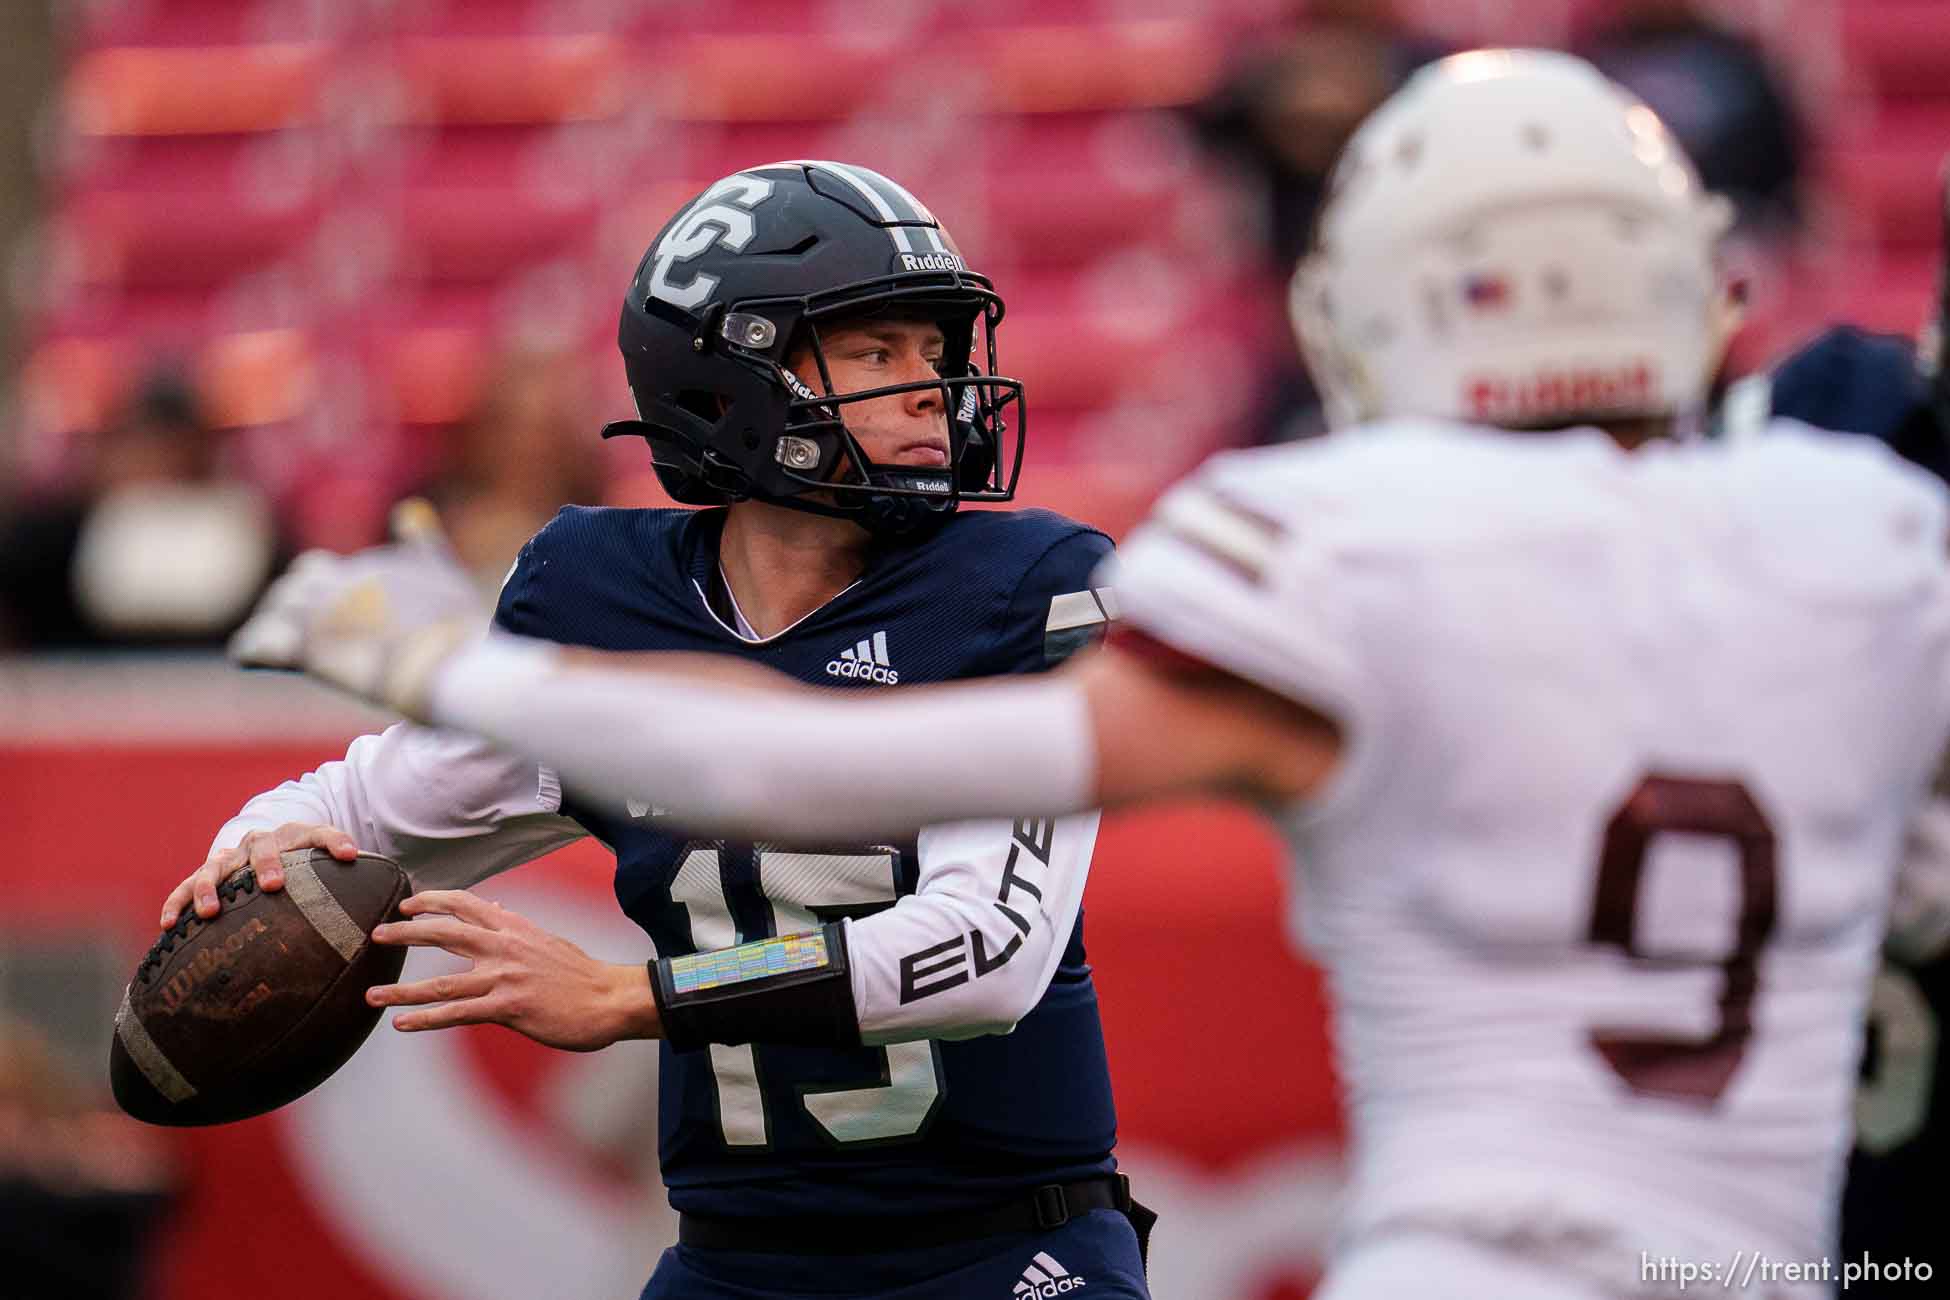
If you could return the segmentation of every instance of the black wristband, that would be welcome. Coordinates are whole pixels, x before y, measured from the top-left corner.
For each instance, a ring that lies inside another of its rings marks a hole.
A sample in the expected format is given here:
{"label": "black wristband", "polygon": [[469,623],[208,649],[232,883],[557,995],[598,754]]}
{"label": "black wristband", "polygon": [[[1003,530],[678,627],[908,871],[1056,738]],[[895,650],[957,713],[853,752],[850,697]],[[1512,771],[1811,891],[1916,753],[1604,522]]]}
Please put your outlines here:
{"label": "black wristband", "polygon": [[665,1040],[676,1050],[689,1050],[709,1044],[775,1043],[812,1046],[857,1047],[861,1042],[851,982],[844,924],[833,921],[815,932],[756,941],[714,951],[651,961],[648,970]]}

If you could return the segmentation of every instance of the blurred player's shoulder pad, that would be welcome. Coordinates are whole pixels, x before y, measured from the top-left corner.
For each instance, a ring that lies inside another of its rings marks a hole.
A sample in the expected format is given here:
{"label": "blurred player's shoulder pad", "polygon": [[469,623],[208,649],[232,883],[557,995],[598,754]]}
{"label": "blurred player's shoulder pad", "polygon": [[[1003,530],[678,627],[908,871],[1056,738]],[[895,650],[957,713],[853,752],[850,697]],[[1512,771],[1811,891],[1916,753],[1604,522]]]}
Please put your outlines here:
{"label": "blurred player's shoulder pad", "polygon": [[1910,599],[1928,585],[1942,586],[1950,576],[1950,503],[1941,484],[1874,439],[1832,434],[1788,420],[1776,420],[1762,437],[1719,448],[1704,444],[1686,448],[1680,457],[1712,494],[1705,505],[1725,511],[1729,544],[1761,576],[1791,584],[1814,598],[1850,602]]}
{"label": "blurred player's shoulder pad", "polygon": [[1588,532],[1603,522],[1603,496],[1591,489],[1626,455],[1596,430],[1530,437],[1438,420],[1402,419],[1369,423],[1323,439],[1214,456],[1192,481],[1192,491],[1208,491],[1281,521],[1294,539],[1312,548],[1378,552],[1513,543],[1565,532]]}
{"label": "blurred player's shoulder pad", "polygon": [[1627,453],[1596,428],[1534,435],[1413,419],[1367,425],[1311,442],[1222,454],[1159,503],[1152,520],[1163,530],[1203,528],[1209,519],[1267,523],[1279,572],[1292,580],[1331,567],[1377,563],[1447,568],[1495,553],[1523,561],[1548,554],[1670,551],[1730,568],[1728,575],[1817,601],[1861,604],[1913,598],[1946,580],[1946,497],[1938,482],[1870,439],[1825,434],[1788,421],[1777,421],[1763,437],[1731,443],[1673,442]]}

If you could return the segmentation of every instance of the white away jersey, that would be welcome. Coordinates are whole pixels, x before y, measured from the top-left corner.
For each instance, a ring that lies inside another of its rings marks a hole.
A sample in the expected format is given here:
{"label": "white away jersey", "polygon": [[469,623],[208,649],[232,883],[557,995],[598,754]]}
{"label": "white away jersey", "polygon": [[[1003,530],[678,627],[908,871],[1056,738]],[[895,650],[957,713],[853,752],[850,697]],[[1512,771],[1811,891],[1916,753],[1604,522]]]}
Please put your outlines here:
{"label": "white away jersey", "polygon": [[1178,649],[1317,708],[1344,727],[1345,759],[1323,794],[1286,815],[1297,866],[1296,929],[1329,971],[1354,1140],[1350,1235],[1423,1222],[1566,1254],[1601,1288],[1643,1296],[1639,1253],[1724,1260],[1735,1248],[1800,1259],[1835,1253],[1831,1238],[1867,997],[1904,833],[1950,724],[1950,582],[1941,491],[1874,445],[1791,427],[1736,447],[1694,442],[1623,452],[1597,431],[1524,435],[1417,423],[1219,458],[1168,497],[1122,551],[1115,580],[1127,622]]}

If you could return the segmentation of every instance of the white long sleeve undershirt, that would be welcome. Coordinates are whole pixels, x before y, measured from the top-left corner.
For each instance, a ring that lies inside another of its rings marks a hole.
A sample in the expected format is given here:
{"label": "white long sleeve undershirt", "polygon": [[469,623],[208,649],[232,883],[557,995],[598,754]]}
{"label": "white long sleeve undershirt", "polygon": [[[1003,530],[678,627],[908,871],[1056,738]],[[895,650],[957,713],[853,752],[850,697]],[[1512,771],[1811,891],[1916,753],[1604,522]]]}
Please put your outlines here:
{"label": "white long sleeve undershirt", "polygon": [[249,831],[273,829],[288,822],[329,825],[347,832],[361,849],[393,858],[407,871],[416,889],[465,888],[584,837],[584,828],[560,814],[561,790],[555,774],[469,733],[399,723],[378,734],[357,737],[344,757],[254,797],[218,831],[211,849],[234,847]]}
{"label": "white long sleeve undershirt", "polygon": [[563,667],[553,646],[501,635],[470,646],[444,666],[432,690],[435,721],[483,735],[543,762],[579,794],[618,807],[651,798],[681,821],[740,838],[861,838],[963,818],[1061,815],[1091,808],[1095,776],[1094,740],[1085,700],[1073,684],[1056,676],[1010,678],[962,686],[922,701],[907,693],[785,692],[706,683],[649,672]]}

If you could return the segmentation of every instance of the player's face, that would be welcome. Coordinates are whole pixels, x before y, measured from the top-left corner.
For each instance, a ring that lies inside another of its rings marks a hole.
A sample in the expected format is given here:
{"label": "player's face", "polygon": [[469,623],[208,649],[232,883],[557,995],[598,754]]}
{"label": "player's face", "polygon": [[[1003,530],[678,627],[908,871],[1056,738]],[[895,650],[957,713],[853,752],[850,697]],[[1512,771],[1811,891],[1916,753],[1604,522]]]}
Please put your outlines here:
{"label": "player's face", "polygon": [[[821,331],[820,341],[834,393],[937,379],[945,345],[942,330],[930,321],[868,320]],[[845,426],[868,458],[878,465],[947,466],[949,458],[949,433],[943,394],[939,388],[924,388],[841,406]],[[821,392],[823,380],[809,351],[795,358],[792,368],[809,387]]]}

